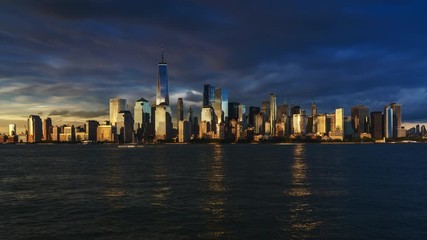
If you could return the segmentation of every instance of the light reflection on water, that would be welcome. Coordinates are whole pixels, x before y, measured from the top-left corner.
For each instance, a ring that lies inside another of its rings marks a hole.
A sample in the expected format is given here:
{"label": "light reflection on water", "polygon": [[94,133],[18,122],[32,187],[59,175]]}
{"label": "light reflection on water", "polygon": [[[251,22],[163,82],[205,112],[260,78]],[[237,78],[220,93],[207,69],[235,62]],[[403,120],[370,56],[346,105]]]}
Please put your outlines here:
{"label": "light reflection on water", "polygon": [[167,180],[168,178],[168,172],[165,163],[167,156],[163,154],[163,151],[159,151],[157,158],[156,157],[156,162],[153,168],[153,173],[152,177],[154,182],[154,187],[152,195],[153,199],[151,202],[153,204],[151,205],[164,206],[168,205],[168,200],[169,196],[171,193],[171,189]]}
{"label": "light reflection on water", "polygon": [[205,204],[204,211],[208,213],[208,221],[209,227],[208,238],[221,239],[225,234],[225,228],[222,223],[225,218],[225,211],[224,207],[226,200],[224,197],[224,193],[228,191],[227,190],[224,184],[223,161],[223,150],[221,145],[214,145],[213,151],[212,153],[213,157],[213,161],[211,165],[211,172],[209,173],[208,180],[209,197],[206,198]]}
{"label": "light reflection on water", "polygon": [[125,191],[123,185],[123,175],[124,177],[122,162],[114,158],[108,162],[106,183],[106,187],[103,193],[107,199],[112,208],[119,209],[127,207],[123,203],[122,199],[125,195]]}
{"label": "light reflection on water", "polygon": [[293,154],[293,161],[290,167],[291,175],[291,189],[287,193],[290,199],[289,206],[289,210],[290,214],[289,219],[289,224],[292,235],[303,238],[310,237],[312,231],[318,228],[322,222],[315,219],[313,215],[313,209],[309,202],[309,198],[312,194],[310,187],[311,185],[310,180],[307,176],[308,168],[305,157],[305,144],[299,144],[294,147]]}

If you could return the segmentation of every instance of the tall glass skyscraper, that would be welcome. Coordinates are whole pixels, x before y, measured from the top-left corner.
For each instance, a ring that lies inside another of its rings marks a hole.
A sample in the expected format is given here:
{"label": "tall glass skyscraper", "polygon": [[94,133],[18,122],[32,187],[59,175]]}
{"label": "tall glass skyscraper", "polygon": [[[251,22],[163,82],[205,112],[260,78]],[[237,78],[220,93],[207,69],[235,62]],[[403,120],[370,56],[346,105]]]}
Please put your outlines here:
{"label": "tall glass skyscraper", "polygon": [[392,106],[385,106],[384,111],[384,137],[387,138],[393,138],[393,124],[393,110]]}
{"label": "tall glass skyscraper", "polygon": [[162,103],[166,103],[164,104],[169,105],[169,98],[168,83],[167,64],[164,60],[163,47],[162,50],[162,56],[161,61],[158,65],[157,87],[156,90],[156,105],[160,105]]}
{"label": "tall glass skyscraper", "polygon": [[203,100],[203,107],[208,107],[208,106],[212,107],[212,106],[215,101],[215,87],[212,85],[206,84],[204,85]]}
{"label": "tall glass skyscraper", "polygon": [[276,131],[276,126],[277,108],[276,97],[272,92],[270,95],[270,115],[269,113],[270,121],[270,134],[274,136]]}

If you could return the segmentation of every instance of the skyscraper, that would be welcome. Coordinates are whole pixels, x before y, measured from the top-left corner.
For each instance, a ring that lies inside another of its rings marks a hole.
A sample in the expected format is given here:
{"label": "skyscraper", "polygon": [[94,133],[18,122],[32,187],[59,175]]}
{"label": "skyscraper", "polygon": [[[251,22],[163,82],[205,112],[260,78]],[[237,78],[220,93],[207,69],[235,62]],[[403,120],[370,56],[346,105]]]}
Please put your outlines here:
{"label": "skyscraper", "polygon": [[156,105],[160,105],[162,103],[166,103],[164,104],[169,105],[169,100],[168,81],[168,77],[167,64],[164,60],[164,50],[162,46],[162,52],[161,61],[158,65],[157,85],[156,92]]}
{"label": "skyscraper", "polygon": [[242,104],[241,103],[238,107],[238,122],[242,124],[243,128],[246,128],[247,124],[247,117],[246,106]]}
{"label": "skyscraper", "polygon": [[214,102],[210,104],[214,111],[215,117],[216,128],[216,132],[220,131],[220,126],[227,118],[228,120],[228,90],[224,88],[216,88],[214,92],[215,96],[214,97]]}
{"label": "skyscraper", "polygon": [[401,104],[393,103],[390,104],[390,105],[393,110],[393,133],[394,137],[398,138],[400,137],[404,137],[400,132],[402,120],[402,109],[401,111],[402,106]]}
{"label": "skyscraper", "polygon": [[352,124],[354,131],[354,133],[359,135],[362,133],[369,133],[369,108],[363,105],[358,105],[351,108],[351,114]]}
{"label": "skyscraper", "polygon": [[235,119],[233,120],[238,120],[238,112],[239,114],[238,106],[241,104],[237,102],[229,102],[228,105],[228,110],[229,120]]}
{"label": "skyscraper", "polygon": [[302,114],[293,114],[293,133],[296,134],[300,134],[304,135],[306,130],[306,116],[304,112],[300,113]]}
{"label": "skyscraper", "polygon": [[178,98],[177,103],[177,122],[185,120],[184,119],[184,111],[183,100],[182,98]]}
{"label": "skyscraper", "polygon": [[260,112],[260,108],[259,107],[251,106],[249,108],[249,113],[248,122],[249,126],[254,127],[255,125],[255,115],[259,113]]}
{"label": "skyscraper", "polygon": [[276,126],[277,108],[276,97],[272,92],[270,95],[270,115],[269,113],[270,121],[270,131],[271,135],[275,135],[276,131],[275,130]]}
{"label": "skyscraper", "polygon": [[281,121],[283,117],[284,116],[288,116],[289,114],[288,106],[285,102],[285,104],[279,105],[277,107],[277,116],[276,120],[279,121]]}
{"label": "skyscraper", "polygon": [[187,120],[191,123],[193,123],[193,112],[191,106],[190,106],[188,111],[187,114],[186,120]]}
{"label": "skyscraper", "polygon": [[191,125],[189,121],[185,120],[180,120],[178,123],[178,130],[179,128],[178,135],[178,141],[181,142],[187,142],[191,140]]}
{"label": "skyscraper", "polygon": [[45,141],[51,141],[51,134],[52,122],[51,118],[47,118],[43,120],[42,131],[43,131],[43,135],[42,139]]}
{"label": "skyscraper", "polygon": [[9,124],[9,136],[13,136],[17,135],[16,130],[16,124]]}
{"label": "skyscraper", "polygon": [[371,125],[370,129],[372,138],[375,139],[382,139],[383,137],[383,129],[384,131],[383,122],[383,113],[380,111],[370,112],[371,121]]}
{"label": "skyscraper", "polygon": [[393,122],[393,108],[389,105],[384,107],[384,137],[387,138],[393,138],[394,123]]}
{"label": "skyscraper", "polygon": [[99,122],[94,120],[87,120],[86,123],[86,130],[87,140],[95,142],[96,140],[97,142],[97,129],[99,125]]}
{"label": "skyscraper", "polygon": [[182,98],[178,98],[177,103],[177,129],[179,134],[180,121],[183,121],[184,119],[184,113],[183,100]]}
{"label": "skyscraper", "polygon": [[165,103],[161,103],[161,104],[156,106],[155,115],[155,138],[158,140],[169,140],[172,136],[172,112],[170,106]]}
{"label": "skyscraper", "polygon": [[312,116],[316,116],[317,114],[317,107],[315,103],[316,102],[313,102],[311,108],[311,112],[312,110],[311,115]]}
{"label": "skyscraper", "polygon": [[207,84],[204,85],[203,100],[203,107],[206,107],[211,106],[212,108],[212,105],[215,100],[215,87],[211,85]]}
{"label": "skyscraper", "polygon": [[134,133],[133,128],[134,124],[134,120],[131,112],[126,110],[119,112],[119,118],[117,124],[117,130],[120,134],[119,142],[123,143],[129,143],[133,142]]}
{"label": "skyscraper", "polygon": [[224,121],[228,120],[229,115],[228,110],[228,89],[224,88],[220,88],[219,92],[221,93],[220,99],[221,98],[222,109]]}
{"label": "skyscraper", "polygon": [[270,102],[268,101],[262,101],[261,109],[261,113],[262,112],[265,119],[263,120],[265,121],[269,121],[270,107]]}
{"label": "skyscraper", "polygon": [[135,102],[134,111],[134,130],[142,129],[142,128],[146,127],[147,124],[151,122],[151,109],[150,102],[143,98],[141,98]]}
{"label": "skyscraper", "polygon": [[27,122],[28,128],[28,142],[32,143],[33,142],[40,142],[42,139],[42,122],[41,118],[37,115],[30,115]]}
{"label": "skyscraper", "polygon": [[337,108],[335,111],[335,130],[336,132],[340,132],[343,136],[344,134],[344,108]]}
{"label": "skyscraper", "polygon": [[119,112],[122,111],[127,110],[127,103],[126,99],[114,98],[116,99],[111,99],[109,100],[110,120],[110,124],[113,126],[115,126],[118,120]]}

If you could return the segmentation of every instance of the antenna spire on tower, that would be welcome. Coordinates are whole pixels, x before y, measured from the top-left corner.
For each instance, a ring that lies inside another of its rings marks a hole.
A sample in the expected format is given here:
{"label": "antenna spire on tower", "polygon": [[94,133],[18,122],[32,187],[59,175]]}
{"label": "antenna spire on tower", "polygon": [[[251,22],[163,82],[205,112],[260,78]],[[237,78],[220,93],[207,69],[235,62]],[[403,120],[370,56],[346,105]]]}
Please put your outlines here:
{"label": "antenna spire on tower", "polygon": [[161,56],[161,63],[164,63],[164,47],[162,43]]}

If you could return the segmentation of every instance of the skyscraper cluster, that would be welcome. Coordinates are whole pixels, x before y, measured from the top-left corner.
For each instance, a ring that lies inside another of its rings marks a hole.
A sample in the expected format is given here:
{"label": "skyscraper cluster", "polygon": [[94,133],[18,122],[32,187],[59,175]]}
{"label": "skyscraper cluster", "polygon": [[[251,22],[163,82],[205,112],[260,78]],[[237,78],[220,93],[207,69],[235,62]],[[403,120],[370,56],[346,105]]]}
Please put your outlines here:
{"label": "skyscraper cluster", "polygon": [[[407,132],[402,126],[402,105],[395,103],[389,104],[381,111],[369,112],[368,106],[360,105],[352,107],[350,116],[345,116],[344,108],[338,108],[332,113],[319,113],[316,103],[311,104],[311,112],[307,113],[301,106],[286,103],[278,104],[276,95],[272,93],[258,106],[247,106],[238,102],[229,101],[229,93],[227,89],[207,84],[203,85],[203,96],[200,116],[200,120],[194,115],[191,106],[184,114],[184,99],[177,98],[176,127],[173,127],[173,115],[169,97],[168,66],[164,58],[164,52],[162,47],[161,60],[158,64],[155,104],[152,105],[149,101],[142,97],[135,101],[133,109],[129,109],[127,99],[115,98],[109,100],[109,120],[101,123],[94,120],[88,120],[84,126],[53,126],[51,118],[42,119],[36,115],[30,115],[26,125],[26,133],[16,134],[16,124],[9,124],[9,135],[0,137],[0,142],[73,142],[77,141],[90,142],[105,142],[136,143],[158,141],[172,141],[187,142],[193,139],[231,141],[254,141],[296,139],[337,141],[364,139],[395,139],[405,137]],[[410,134],[427,133],[423,125],[421,129],[414,129]]]}

